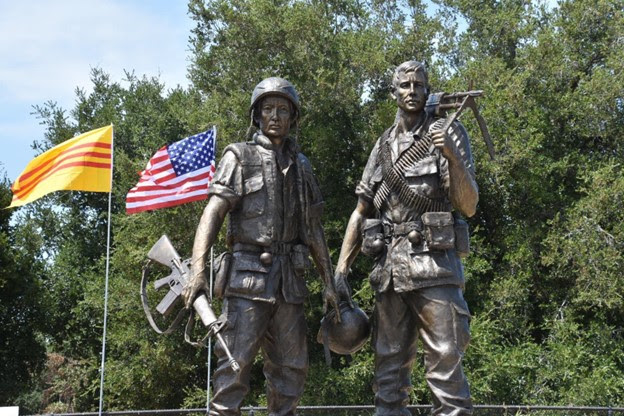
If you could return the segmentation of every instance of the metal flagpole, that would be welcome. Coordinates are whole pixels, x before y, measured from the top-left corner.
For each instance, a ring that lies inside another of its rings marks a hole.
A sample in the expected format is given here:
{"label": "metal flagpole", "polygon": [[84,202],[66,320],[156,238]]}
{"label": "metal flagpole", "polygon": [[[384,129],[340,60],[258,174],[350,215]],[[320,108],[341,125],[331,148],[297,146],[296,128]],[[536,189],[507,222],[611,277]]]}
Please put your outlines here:
{"label": "metal flagpole", "polygon": [[103,398],[103,389],[104,379],[105,359],[106,343],[107,321],[108,290],[110,257],[110,246],[111,224],[111,209],[113,176],[114,144],[114,127],[111,123],[112,130],[111,135],[111,166],[110,187],[108,205],[107,237],[106,261],[105,282],[104,314],[102,342],[101,365],[100,371],[101,375],[100,380],[100,387],[99,408],[98,415],[102,416]]}
{"label": "metal flagpole", "polygon": [[[208,348],[207,366],[207,392],[206,409],[206,413],[210,412],[209,411],[210,395],[210,384],[211,362],[211,345],[212,337],[209,336],[207,350]],[[214,250],[214,246],[215,245],[211,246],[210,259],[210,270],[209,274],[210,278],[209,286],[210,294],[210,298],[211,304],[213,297],[213,274]],[[216,125],[213,125],[215,145],[214,148],[216,153],[216,138],[217,132]]]}
{"label": "metal flagpole", "polygon": [[[210,384],[211,362],[211,343],[212,337],[208,337],[208,343],[207,350],[208,348],[207,367],[207,390],[206,413],[210,412],[209,411],[210,395]],[[215,248],[211,247],[210,258],[210,283],[209,281],[210,289],[210,300],[212,303],[213,295],[213,275],[214,249]]]}

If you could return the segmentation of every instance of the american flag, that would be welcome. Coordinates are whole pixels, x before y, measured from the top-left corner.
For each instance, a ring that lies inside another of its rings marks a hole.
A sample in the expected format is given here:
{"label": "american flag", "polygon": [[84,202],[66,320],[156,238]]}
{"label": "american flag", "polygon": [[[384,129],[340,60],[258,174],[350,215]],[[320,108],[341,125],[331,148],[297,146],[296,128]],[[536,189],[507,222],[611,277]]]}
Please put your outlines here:
{"label": "american flag", "polygon": [[140,174],[141,177],[137,185],[130,190],[126,199],[126,213],[130,214],[178,205],[208,198],[208,186],[214,175],[215,169],[216,137],[216,126],[207,131],[194,135],[172,144],[164,146],[151,158],[146,167]]}

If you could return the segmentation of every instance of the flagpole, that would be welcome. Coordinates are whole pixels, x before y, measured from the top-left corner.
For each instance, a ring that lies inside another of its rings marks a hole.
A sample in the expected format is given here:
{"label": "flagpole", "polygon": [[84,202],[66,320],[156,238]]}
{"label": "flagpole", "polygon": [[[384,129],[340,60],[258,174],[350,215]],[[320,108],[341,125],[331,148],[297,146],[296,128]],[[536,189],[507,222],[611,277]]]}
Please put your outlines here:
{"label": "flagpole", "polygon": [[[211,362],[211,342],[212,338],[209,336],[207,350],[208,348],[207,367],[207,392],[206,409],[206,413],[210,412],[209,411],[210,395],[210,384]],[[213,269],[214,255],[214,247],[211,247],[210,256],[210,270],[209,274],[210,278],[209,286],[210,294],[210,301],[212,304],[213,294],[213,273],[214,267]]]}
{"label": "flagpole", "polygon": [[101,363],[100,374],[100,387],[99,408],[98,415],[102,416],[103,398],[103,388],[104,382],[105,360],[107,325],[107,315],[108,293],[110,258],[110,247],[111,225],[112,186],[113,182],[114,138],[114,127],[111,123],[112,130],[111,135],[111,164],[110,187],[108,203],[107,237],[106,258],[105,285],[104,310],[103,330],[102,341]]}
{"label": "flagpole", "polygon": [[[207,415],[209,411],[210,395],[210,384],[211,362],[211,342],[212,338],[209,336],[208,343],[207,371],[207,389],[206,410]],[[212,304],[213,294],[213,274],[214,266],[213,268],[214,256],[214,245],[212,245],[210,253],[210,270],[209,274],[210,278],[209,286],[210,294],[210,301]],[[217,132],[216,125],[213,125],[215,144],[214,149],[216,153],[216,138]]]}

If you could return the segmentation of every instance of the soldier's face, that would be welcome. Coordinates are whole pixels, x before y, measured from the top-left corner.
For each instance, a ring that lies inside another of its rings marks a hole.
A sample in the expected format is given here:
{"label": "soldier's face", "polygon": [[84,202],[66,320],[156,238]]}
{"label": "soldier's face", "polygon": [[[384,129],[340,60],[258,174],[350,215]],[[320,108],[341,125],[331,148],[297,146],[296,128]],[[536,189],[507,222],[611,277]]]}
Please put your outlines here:
{"label": "soldier's face", "polygon": [[278,139],[285,138],[289,133],[292,115],[290,102],[285,98],[278,96],[268,96],[262,100],[259,109],[259,118],[258,123],[264,135],[271,139]]}
{"label": "soldier's face", "polygon": [[424,108],[426,101],[426,80],[424,74],[420,71],[412,71],[406,73],[402,72],[399,74],[397,82],[395,84],[395,89],[392,95],[394,99],[396,99],[398,107],[407,112],[420,112]]}

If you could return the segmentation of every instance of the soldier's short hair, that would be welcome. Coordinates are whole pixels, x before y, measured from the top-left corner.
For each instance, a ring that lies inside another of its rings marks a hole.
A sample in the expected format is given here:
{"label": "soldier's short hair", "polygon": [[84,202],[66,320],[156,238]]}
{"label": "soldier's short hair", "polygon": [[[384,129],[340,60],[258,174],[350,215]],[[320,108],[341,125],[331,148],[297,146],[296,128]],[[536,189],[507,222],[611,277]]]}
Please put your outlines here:
{"label": "soldier's short hair", "polygon": [[404,62],[396,67],[393,75],[392,82],[392,90],[395,91],[398,86],[398,80],[401,73],[416,72],[420,72],[424,75],[427,91],[429,87],[428,75],[425,64],[421,62],[413,60]]}

